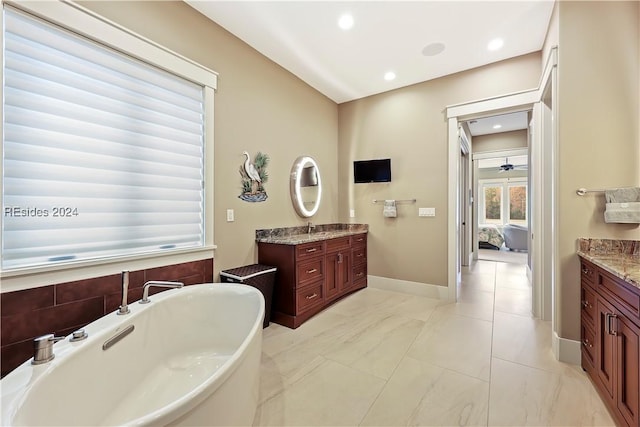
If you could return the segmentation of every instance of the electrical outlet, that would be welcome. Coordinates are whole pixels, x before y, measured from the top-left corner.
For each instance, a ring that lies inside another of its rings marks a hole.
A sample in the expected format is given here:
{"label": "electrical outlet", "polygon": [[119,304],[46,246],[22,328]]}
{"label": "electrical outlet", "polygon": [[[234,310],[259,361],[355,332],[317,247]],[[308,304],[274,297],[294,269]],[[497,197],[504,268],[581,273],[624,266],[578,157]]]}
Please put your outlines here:
{"label": "electrical outlet", "polygon": [[234,210],[232,209],[227,209],[227,222],[234,222]]}
{"label": "electrical outlet", "polygon": [[354,209],[350,209],[349,217],[351,218],[355,218],[355,211]]}

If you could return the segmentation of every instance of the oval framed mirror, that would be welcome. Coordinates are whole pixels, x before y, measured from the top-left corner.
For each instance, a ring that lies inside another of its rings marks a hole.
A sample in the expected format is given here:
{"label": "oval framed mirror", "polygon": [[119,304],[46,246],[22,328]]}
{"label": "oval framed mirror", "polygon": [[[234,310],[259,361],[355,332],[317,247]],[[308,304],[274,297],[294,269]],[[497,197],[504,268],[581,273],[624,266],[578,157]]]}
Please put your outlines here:
{"label": "oval framed mirror", "polygon": [[322,194],[322,188],[321,175],[317,164],[314,159],[308,156],[301,156],[296,159],[291,169],[290,186],[290,190],[293,206],[299,216],[306,218],[310,217],[316,214],[319,208]]}

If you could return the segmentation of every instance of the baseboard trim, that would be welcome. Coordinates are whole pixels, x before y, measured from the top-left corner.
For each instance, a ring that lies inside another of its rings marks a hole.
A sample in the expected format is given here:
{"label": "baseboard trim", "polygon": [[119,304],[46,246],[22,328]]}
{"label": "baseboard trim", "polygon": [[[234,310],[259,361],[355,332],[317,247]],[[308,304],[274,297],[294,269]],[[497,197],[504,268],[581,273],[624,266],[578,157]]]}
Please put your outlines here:
{"label": "baseboard trim", "polygon": [[418,282],[409,281],[394,279],[378,276],[368,275],[368,286],[373,288],[398,292],[419,296],[443,300],[448,300],[448,287],[429,284]]}
{"label": "baseboard trim", "polygon": [[554,330],[552,341],[552,349],[556,359],[559,361],[575,365],[581,365],[581,345],[580,341],[571,340],[562,338],[561,339]]}

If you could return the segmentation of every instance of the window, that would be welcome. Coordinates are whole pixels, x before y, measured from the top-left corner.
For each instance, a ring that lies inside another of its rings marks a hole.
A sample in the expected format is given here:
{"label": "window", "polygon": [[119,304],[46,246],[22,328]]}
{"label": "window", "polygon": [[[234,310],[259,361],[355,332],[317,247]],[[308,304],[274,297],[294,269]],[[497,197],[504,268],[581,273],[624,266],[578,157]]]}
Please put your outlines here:
{"label": "window", "polygon": [[493,180],[480,180],[479,185],[481,195],[480,224],[491,224],[504,225],[508,223],[514,224],[527,225],[527,213],[528,199],[526,179],[510,178],[511,179]]}
{"label": "window", "polygon": [[508,184],[509,194],[509,214],[508,218],[510,223],[526,223],[527,217],[526,218],[527,208],[527,189],[526,185]]}
{"label": "window", "polygon": [[483,197],[484,195],[484,213],[485,223],[497,223],[502,224],[502,186],[490,186],[488,185],[484,187]]}
{"label": "window", "polygon": [[[212,97],[216,82],[215,74],[160,47],[95,18],[74,5],[55,3],[52,9],[69,29],[69,20],[88,31],[100,33],[98,42],[5,5],[3,32],[4,44],[2,210],[2,272],[64,264],[199,249],[212,245],[212,214],[205,209],[205,203],[212,195],[204,186],[209,172],[205,171],[205,159],[212,154]],[[128,52],[112,49],[102,39],[113,45],[127,41]],[[42,6],[26,4],[26,9]]]}

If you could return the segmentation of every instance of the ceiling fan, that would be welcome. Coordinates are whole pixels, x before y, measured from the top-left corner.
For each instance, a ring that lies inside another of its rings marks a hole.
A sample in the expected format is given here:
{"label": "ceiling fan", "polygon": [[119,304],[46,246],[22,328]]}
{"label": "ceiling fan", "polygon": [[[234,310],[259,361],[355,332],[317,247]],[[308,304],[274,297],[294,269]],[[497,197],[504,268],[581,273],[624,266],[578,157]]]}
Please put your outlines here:
{"label": "ceiling fan", "polygon": [[508,158],[505,158],[505,163],[499,166],[499,171],[497,172],[501,173],[513,170],[527,170],[528,166],[526,164],[522,165],[515,165],[511,163],[509,163]]}

